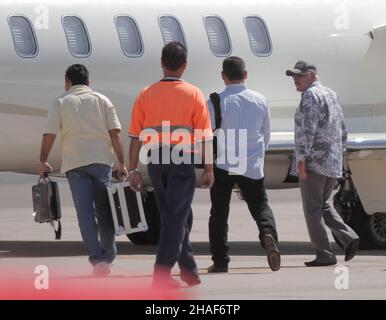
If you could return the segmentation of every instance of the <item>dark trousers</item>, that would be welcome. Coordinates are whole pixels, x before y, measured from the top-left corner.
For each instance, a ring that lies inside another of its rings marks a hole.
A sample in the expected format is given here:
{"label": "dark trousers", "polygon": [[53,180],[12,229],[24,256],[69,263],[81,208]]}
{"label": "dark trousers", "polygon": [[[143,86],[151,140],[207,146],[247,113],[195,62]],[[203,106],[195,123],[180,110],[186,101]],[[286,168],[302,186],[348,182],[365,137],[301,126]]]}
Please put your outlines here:
{"label": "dark trousers", "polygon": [[228,253],[229,249],[227,242],[229,208],[233,185],[237,183],[241,191],[241,193],[248,206],[250,212],[258,227],[260,234],[259,233],[260,242],[266,234],[270,234],[278,241],[274,217],[271,209],[268,204],[268,200],[264,185],[264,179],[256,180],[248,178],[244,176],[230,174],[226,171],[214,167],[215,182],[210,191],[212,205],[210,213],[209,226],[209,230],[210,250],[212,254],[212,259],[217,267],[226,267],[230,260]]}
{"label": "dark trousers", "polygon": [[148,173],[154,188],[155,195],[161,216],[161,224],[160,237],[158,245],[155,266],[155,270],[161,269],[170,271],[177,261],[180,268],[197,274],[197,266],[193,256],[192,248],[189,237],[188,217],[195,189],[195,172],[193,164],[148,164]]}

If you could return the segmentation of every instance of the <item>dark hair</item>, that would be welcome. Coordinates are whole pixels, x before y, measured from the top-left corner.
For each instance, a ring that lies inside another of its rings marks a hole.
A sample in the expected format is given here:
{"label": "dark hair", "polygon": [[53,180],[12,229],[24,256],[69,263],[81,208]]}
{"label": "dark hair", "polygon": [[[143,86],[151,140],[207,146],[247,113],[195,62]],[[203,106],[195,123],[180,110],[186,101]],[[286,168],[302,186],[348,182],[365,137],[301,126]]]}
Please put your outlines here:
{"label": "dark hair", "polygon": [[245,70],[245,63],[243,59],[235,56],[232,56],[225,59],[224,58],[223,65],[223,71],[228,79],[232,81],[233,80],[242,80],[244,76]]}
{"label": "dark hair", "polygon": [[166,68],[171,71],[175,71],[181,67],[187,60],[187,50],[184,45],[178,42],[174,41],[165,45],[162,50],[162,54],[161,58]]}
{"label": "dark hair", "polygon": [[74,64],[69,67],[66,71],[65,76],[67,79],[71,81],[72,85],[88,85],[89,79],[89,73],[87,69],[84,65],[80,64]]}

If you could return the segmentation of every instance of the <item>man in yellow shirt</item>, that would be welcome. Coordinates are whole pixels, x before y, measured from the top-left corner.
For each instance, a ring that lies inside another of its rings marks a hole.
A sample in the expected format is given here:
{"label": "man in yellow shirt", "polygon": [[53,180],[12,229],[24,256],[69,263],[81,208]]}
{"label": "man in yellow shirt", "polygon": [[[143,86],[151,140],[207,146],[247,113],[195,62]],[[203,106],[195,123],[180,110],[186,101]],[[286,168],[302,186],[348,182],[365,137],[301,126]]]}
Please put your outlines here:
{"label": "man in yellow shirt", "polygon": [[89,86],[89,74],[86,67],[77,63],[67,69],[65,77],[65,94],[58,98],[49,110],[48,118],[42,141],[40,157],[39,175],[43,176],[45,171],[51,171],[52,167],[47,162],[48,156],[56,137],[57,132],[61,131],[62,164],[61,172],[66,174],[72,194],[77,214],[81,234],[89,255],[89,260],[93,267],[93,274],[97,276],[103,276],[110,273],[110,265],[115,258],[116,252],[114,229],[106,188],[111,184],[111,179],[114,149],[119,162],[119,171],[124,176],[128,175],[124,162],[123,145],[120,133],[121,126],[116,113],[115,108],[108,98],[101,94],[92,90]]}

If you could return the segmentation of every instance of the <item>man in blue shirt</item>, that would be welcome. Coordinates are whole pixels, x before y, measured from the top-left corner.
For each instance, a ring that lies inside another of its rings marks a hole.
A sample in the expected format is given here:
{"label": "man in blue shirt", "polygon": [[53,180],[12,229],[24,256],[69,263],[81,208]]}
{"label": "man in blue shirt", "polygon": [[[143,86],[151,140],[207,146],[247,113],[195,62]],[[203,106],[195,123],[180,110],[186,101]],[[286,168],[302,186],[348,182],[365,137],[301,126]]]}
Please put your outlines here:
{"label": "man in blue shirt", "polygon": [[[249,210],[258,227],[260,233],[259,237],[262,245],[266,249],[269,266],[274,271],[280,270],[280,255],[277,242],[278,240],[274,217],[268,201],[264,185],[264,156],[270,137],[270,117],[267,102],[264,96],[247,88],[244,83],[247,77],[244,61],[238,57],[228,57],[223,62],[222,77],[226,86],[225,90],[219,94],[222,120],[221,125],[215,132],[217,139],[217,157],[214,168],[215,181],[210,192],[212,205],[210,213],[209,228],[210,249],[212,254],[213,265],[208,268],[208,273],[219,272],[227,272],[230,259],[228,253],[227,239],[229,208],[232,190],[235,184],[239,186],[242,195],[248,205]],[[209,99],[208,106],[211,118],[212,127],[215,128],[215,111],[212,103]]]}

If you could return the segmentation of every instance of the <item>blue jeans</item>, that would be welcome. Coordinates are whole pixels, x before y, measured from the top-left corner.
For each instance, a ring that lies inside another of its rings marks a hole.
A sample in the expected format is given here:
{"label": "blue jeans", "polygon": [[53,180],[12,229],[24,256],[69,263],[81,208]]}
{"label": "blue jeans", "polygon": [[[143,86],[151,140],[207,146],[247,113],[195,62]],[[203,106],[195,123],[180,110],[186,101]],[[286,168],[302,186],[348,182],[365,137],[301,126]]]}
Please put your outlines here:
{"label": "blue jeans", "polygon": [[106,187],[111,186],[111,177],[112,171],[111,167],[105,164],[92,164],[79,167],[66,172],[66,176],[68,180],[77,213],[78,221],[82,237],[88,252],[90,264],[94,265],[99,262],[111,263],[116,258],[116,248],[114,227]]}

